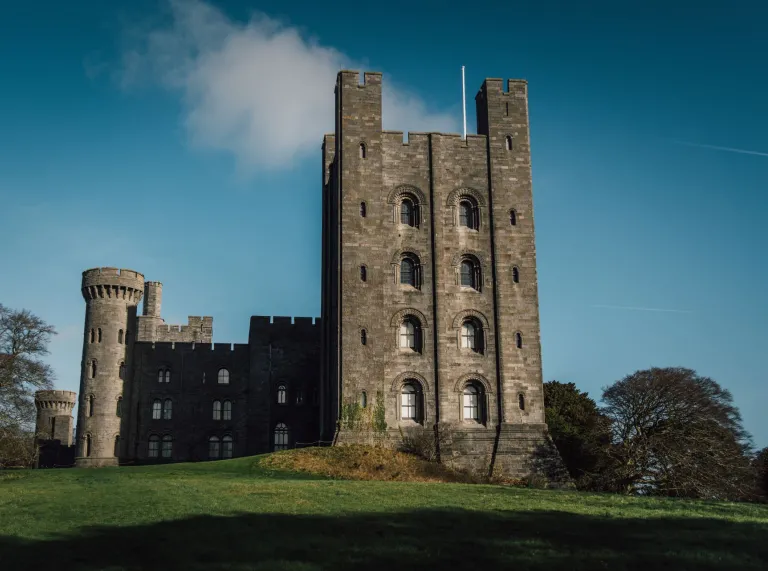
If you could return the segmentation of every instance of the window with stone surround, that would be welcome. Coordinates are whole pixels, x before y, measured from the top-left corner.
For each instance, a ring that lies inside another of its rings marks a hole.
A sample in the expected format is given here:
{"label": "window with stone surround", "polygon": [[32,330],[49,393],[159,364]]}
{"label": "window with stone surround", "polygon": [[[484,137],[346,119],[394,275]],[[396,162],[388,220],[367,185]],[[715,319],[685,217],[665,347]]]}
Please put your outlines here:
{"label": "window with stone surround", "polygon": [[160,450],[160,437],[156,435],[152,435],[149,437],[148,450],[148,456],[151,458],[158,458]]}
{"label": "window with stone surround", "polygon": [[287,389],[284,384],[280,384],[277,388],[277,404],[286,404],[287,400]]}
{"label": "window with stone surround", "polygon": [[482,326],[479,321],[473,318],[467,318],[462,322],[461,331],[461,349],[481,354],[484,352],[483,341],[483,331]]}
{"label": "window with stone surround", "polygon": [[462,288],[468,288],[478,291],[482,291],[482,272],[480,262],[473,256],[464,256],[461,261],[459,268],[459,283]]}
{"label": "window with stone surround", "polygon": [[420,289],[422,281],[420,261],[416,255],[411,253],[405,253],[401,258],[399,266],[399,283],[416,289]]}
{"label": "window with stone surround", "polygon": [[482,423],[484,416],[483,404],[484,402],[484,395],[482,385],[471,380],[465,387],[462,395],[463,401],[462,412],[462,421],[473,423]]}
{"label": "window with stone surround", "polygon": [[172,447],[173,441],[172,436],[168,435],[164,435],[162,438],[161,447],[161,454],[162,458],[170,459],[172,456]]}
{"label": "window with stone surround", "polygon": [[422,422],[422,413],[423,407],[420,386],[416,381],[406,381],[402,386],[400,393],[400,419],[404,421],[410,421],[420,423]]}
{"label": "window with stone surround", "polygon": [[468,196],[462,196],[458,205],[458,223],[460,227],[464,227],[471,230],[479,230],[479,210],[477,204],[473,198]]}
{"label": "window with stone surround", "polygon": [[399,349],[419,353],[422,353],[422,329],[419,321],[415,316],[409,315],[402,320],[399,329]]}
{"label": "window with stone surround", "polygon": [[217,380],[218,384],[229,384],[230,380],[230,375],[229,371],[225,368],[221,368],[218,372]]}
{"label": "window with stone surround", "polygon": [[415,198],[408,195],[401,197],[399,208],[400,212],[400,224],[403,225],[415,228],[419,228],[420,215],[419,206]]}
{"label": "window with stone surround", "polygon": [[214,460],[219,459],[220,455],[220,439],[216,436],[211,436],[209,439],[209,445],[208,456],[210,460]]}
{"label": "window with stone surround", "polygon": [[162,401],[159,399],[154,399],[152,406],[152,420],[158,420],[162,418]]}
{"label": "window with stone surround", "polygon": [[284,423],[281,422],[276,425],[274,432],[274,449],[275,451],[288,449],[289,445],[289,430],[288,426]]}

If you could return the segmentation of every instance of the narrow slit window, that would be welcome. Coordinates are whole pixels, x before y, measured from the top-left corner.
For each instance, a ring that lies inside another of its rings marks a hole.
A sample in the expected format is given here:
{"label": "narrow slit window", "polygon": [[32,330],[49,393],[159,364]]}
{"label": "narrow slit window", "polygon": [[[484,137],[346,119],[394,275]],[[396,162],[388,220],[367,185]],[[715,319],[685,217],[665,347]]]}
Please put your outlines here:
{"label": "narrow slit window", "polygon": [[505,141],[505,147],[507,151],[511,151],[513,147],[513,141],[511,136],[506,136]]}
{"label": "narrow slit window", "polygon": [[516,226],[517,224],[517,215],[515,210],[511,210],[510,213],[510,225],[512,226]]}
{"label": "narrow slit window", "polygon": [[365,329],[362,329],[360,333],[360,338],[362,346],[367,344],[367,333]]}
{"label": "narrow slit window", "polygon": [[99,328],[97,330],[97,335],[98,341],[96,342],[101,343],[102,341],[102,330],[103,329]]}
{"label": "narrow slit window", "polygon": [[518,395],[518,402],[520,410],[525,410],[525,397],[522,393]]}
{"label": "narrow slit window", "polygon": [[522,335],[518,331],[515,335],[515,339],[516,347],[520,350],[523,346]]}
{"label": "narrow slit window", "polygon": [[519,283],[520,277],[520,272],[518,268],[517,267],[513,267],[512,272],[513,283]]}
{"label": "narrow slit window", "polygon": [[90,376],[91,378],[95,378],[97,373],[97,364],[96,360],[92,360],[91,363],[90,372]]}
{"label": "narrow slit window", "polygon": [[367,149],[365,143],[360,143],[359,148],[359,155],[361,159],[366,159],[367,157]]}
{"label": "narrow slit window", "polygon": [[118,342],[119,344],[123,344],[123,338],[124,336],[123,331],[121,328],[118,332]]}
{"label": "narrow slit window", "polygon": [[364,266],[360,266],[360,279],[363,283],[367,281],[367,270],[366,266],[362,265]]}
{"label": "narrow slit window", "polygon": [[360,205],[360,216],[364,218],[366,217],[367,213],[366,203],[365,202],[361,202]]}

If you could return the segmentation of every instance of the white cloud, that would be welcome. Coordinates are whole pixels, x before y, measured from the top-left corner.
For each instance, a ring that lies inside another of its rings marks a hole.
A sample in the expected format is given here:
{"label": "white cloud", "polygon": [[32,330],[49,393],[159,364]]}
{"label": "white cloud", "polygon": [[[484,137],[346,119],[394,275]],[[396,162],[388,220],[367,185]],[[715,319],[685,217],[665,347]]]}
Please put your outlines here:
{"label": "white cloud", "polygon": [[[185,108],[184,123],[191,143],[198,147],[229,151],[237,157],[239,165],[247,170],[255,168],[285,167],[301,156],[318,151],[323,134],[333,130],[334,86],[336,73],[341,69],[364,69],[334,48],[322,46],[293,27],[287,26],[261,13],[254,13],[247,23],[234,22],[216,8],[200,0],[169,0],[170,21],[134,35],[123,55],[120,82],[125,89],[147,78],[181,94]],[[395,130],[457,132],[459,122],[450,114],[431,111],[422,99],[395,86],[385,77],[383,97],[383,128]]]}

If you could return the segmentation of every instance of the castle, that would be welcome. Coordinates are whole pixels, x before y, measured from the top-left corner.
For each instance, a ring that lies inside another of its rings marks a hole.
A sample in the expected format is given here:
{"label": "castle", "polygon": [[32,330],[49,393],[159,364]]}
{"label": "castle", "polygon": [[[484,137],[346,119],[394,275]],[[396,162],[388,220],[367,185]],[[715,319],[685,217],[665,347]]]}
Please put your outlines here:
{"label": "castle", "polygon": [[[390,446],[426,438],[437,443],[441,459],[465,468],[520,477],[536,470],[542,457],[550,466],[560,463],[547,432],[544,415],[526,81],[486,79],[476,97],[478,135],[409,133],[382,131],[382,74],[340,71],[336,81],[335,133],[326,135],[322,145],[322,295],[320,319],[252,316],[247,344],[212,343],[213,318],[190,316],[187,326],[166,325],[161,315],[162,285],[131,269],[99,268],[84,271],[81,289],[86,308],[74,465],[107,466],[128,463],[176,462],[238,457],[316,443],[378,442]],[[38,392],[38,431],[67,446],[71,444],[71,412],[77,395],[66,391]]]}

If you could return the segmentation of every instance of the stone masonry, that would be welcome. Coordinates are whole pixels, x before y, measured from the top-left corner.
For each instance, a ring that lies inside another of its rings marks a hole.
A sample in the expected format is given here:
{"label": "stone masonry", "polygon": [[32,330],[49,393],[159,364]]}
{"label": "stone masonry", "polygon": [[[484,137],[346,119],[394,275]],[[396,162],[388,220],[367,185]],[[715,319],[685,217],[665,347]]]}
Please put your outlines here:
{"label": "stone masonry", "polygon": [[[437,437],[441,461],[482,472],[518,477],[541,471],[554,480],[562,477],[562,465],[548,435],[544,417],[528,112],[527,83],[523,80],[486,79],[476,97],[478,135],[409,133],[382,131],[381,73],[340,71],[336,83],[335,133],[326,135],[322,147],[322,254],[321,319],[252,316],[248,344],[213,343],[213,317],[189,316],[187,325],[167,325],[161,315],[163,285],[129,269],[99,268],[84,271],[81,292],[87,302],[77,432],[77,466],[103,466],[131,463],[202,460],[261,453],[279,448],[319,443],[376,442],[391,446]],[[46,429],[51,420],[41,412],[38,425]]]}

